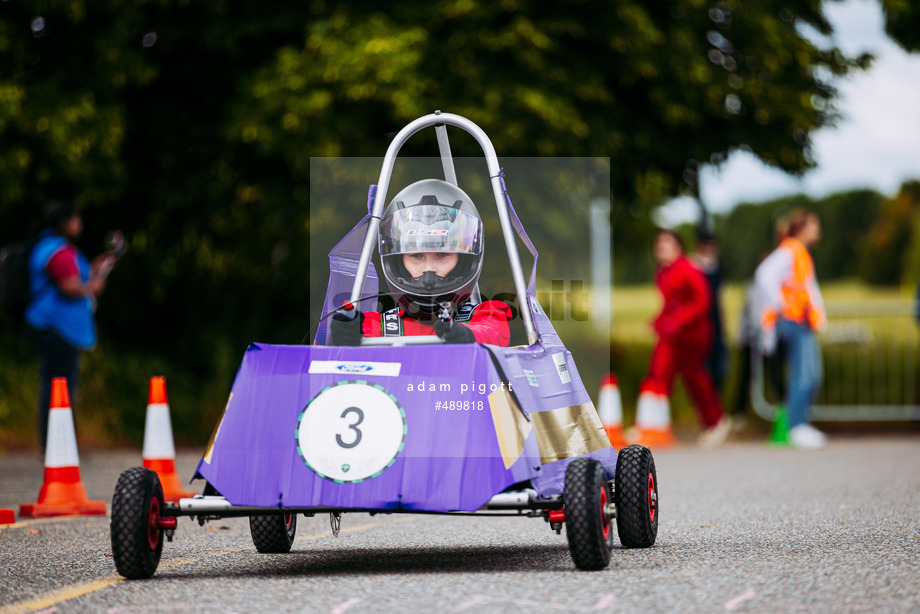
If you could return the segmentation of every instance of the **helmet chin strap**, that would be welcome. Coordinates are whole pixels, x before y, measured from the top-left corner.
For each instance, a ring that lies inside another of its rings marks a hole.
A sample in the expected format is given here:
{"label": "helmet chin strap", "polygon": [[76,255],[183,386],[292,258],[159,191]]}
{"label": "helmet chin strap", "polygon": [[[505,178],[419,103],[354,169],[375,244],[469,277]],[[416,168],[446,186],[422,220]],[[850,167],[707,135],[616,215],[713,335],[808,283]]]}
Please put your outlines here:
{"label": "helmet chin strap", "polygon": [[445,280],[445,278],[438,276],[435,272],[431,271],[427,271],[422,274],[418,279],[423,285],[426,290],[430,290],[434,289],[437,284]]}
{"label": "helmet chin strap", "polygon": [[442,277],[431,271],[427,271],[418,277],[397,277],[399,283],[410,288],[414,287],[418,290],[425,290],[429,291],[436,290],[437,284],[446,282],[455,283],[460,278],[456,276],[448,276]]}

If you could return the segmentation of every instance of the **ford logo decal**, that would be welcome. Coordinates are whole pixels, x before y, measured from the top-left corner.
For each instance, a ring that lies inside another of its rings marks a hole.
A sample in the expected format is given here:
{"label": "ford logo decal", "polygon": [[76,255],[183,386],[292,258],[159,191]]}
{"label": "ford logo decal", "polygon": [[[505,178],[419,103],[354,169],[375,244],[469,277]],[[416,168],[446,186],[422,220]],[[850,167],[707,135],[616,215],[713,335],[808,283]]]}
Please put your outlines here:
{"label": "ford logo decal", "polygon": [[374,368],[370,365],[362,364],[341,364],[336,367],[340,371],[350,373],[362,373],[370,371]]}

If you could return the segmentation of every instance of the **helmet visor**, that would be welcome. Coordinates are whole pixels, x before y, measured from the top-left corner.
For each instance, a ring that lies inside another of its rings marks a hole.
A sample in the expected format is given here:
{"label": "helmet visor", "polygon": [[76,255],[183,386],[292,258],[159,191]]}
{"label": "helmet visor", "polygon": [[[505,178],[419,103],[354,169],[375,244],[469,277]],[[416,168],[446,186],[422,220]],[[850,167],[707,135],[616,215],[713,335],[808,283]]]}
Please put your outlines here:
{"label": "helmet visor", "polygon": [[425,252],[470,254],[479,255],[482,248],[482,223],[478,218],[453,207],[440,205],[420,205],[394,210],[384,216],[380,223],[381,256]]}

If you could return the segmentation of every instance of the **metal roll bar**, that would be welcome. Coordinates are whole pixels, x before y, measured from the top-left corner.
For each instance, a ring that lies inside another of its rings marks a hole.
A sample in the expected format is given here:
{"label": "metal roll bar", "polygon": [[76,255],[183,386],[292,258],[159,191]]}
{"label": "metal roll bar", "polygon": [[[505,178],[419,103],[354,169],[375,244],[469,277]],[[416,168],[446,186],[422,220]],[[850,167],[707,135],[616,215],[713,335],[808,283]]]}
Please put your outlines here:
{"label": "metal roll bar", "polygon": [[[380,220],[384,211],[389,185],[397,155],[402,146],[412,135],[426,127],[448,125],[462,129],[473,137],[481,147],[487,164],[493,193],[508,255],[515,289],[518,297],[528,345],[535,345],[540,340],[535,327],[531,304],[528,299],[525,280],[516,241],[516,235],[511,223],[501,183],[501,170],[494,147],[485,132],[474,123],[461,116],[438,111],[412,121],[394,137],[385,155],[377,185],[377,189],[350,299],[353,304],[360,298],[369,264],[375,248]],[[442,150],[441,155],[448,181],[456,184],[456,177],[453,173],[452,159],[448,165],[450,153],[445,131],[439,130],[439,144]]]}

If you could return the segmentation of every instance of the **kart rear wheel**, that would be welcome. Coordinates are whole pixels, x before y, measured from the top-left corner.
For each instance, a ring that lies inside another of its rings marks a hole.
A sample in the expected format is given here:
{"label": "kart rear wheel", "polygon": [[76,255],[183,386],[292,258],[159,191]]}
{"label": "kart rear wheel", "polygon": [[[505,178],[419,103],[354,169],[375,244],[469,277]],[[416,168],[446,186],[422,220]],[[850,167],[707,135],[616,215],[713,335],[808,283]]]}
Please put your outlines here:
{"label": "kart rear wheel", "polygon": [[250,516],[250,525],[252,540],[258,552],[263,553],[286,553],[290,551],[293,544],[296,532],[296,514],[274,514],[267,515]]}
{"label": "kart rear wheel", "polygon": [[160,560],[163,543],[163,530],[160,526],[160,515],[166,507],[159,478],[155,472],[143,467],[134,467],[123,472],[117,482],[113,496],[110,530],[113,558],[118,573],[129,579],[149,578],[154,574]]}
{"label": "kart rear wheel", "polygon": [[657,475],[653,456],[649,449],[639,445],[630,445],[618,452],[615,481],[615,494],[617,529],[621,544],[627,548],[647,548],[653,546],[657,537],[659,509]]}
{"label": "kart rear wheel", "polygon": [[605,568],[609,564],[613,543],[613,532],[608,511],[608,505],[612,499],[605,471],[599,462],[589,457],[580,457],[571,462],[566,469],[564,495],[566,533],[572,558],[577,568],[583,570],[597,570]]}

